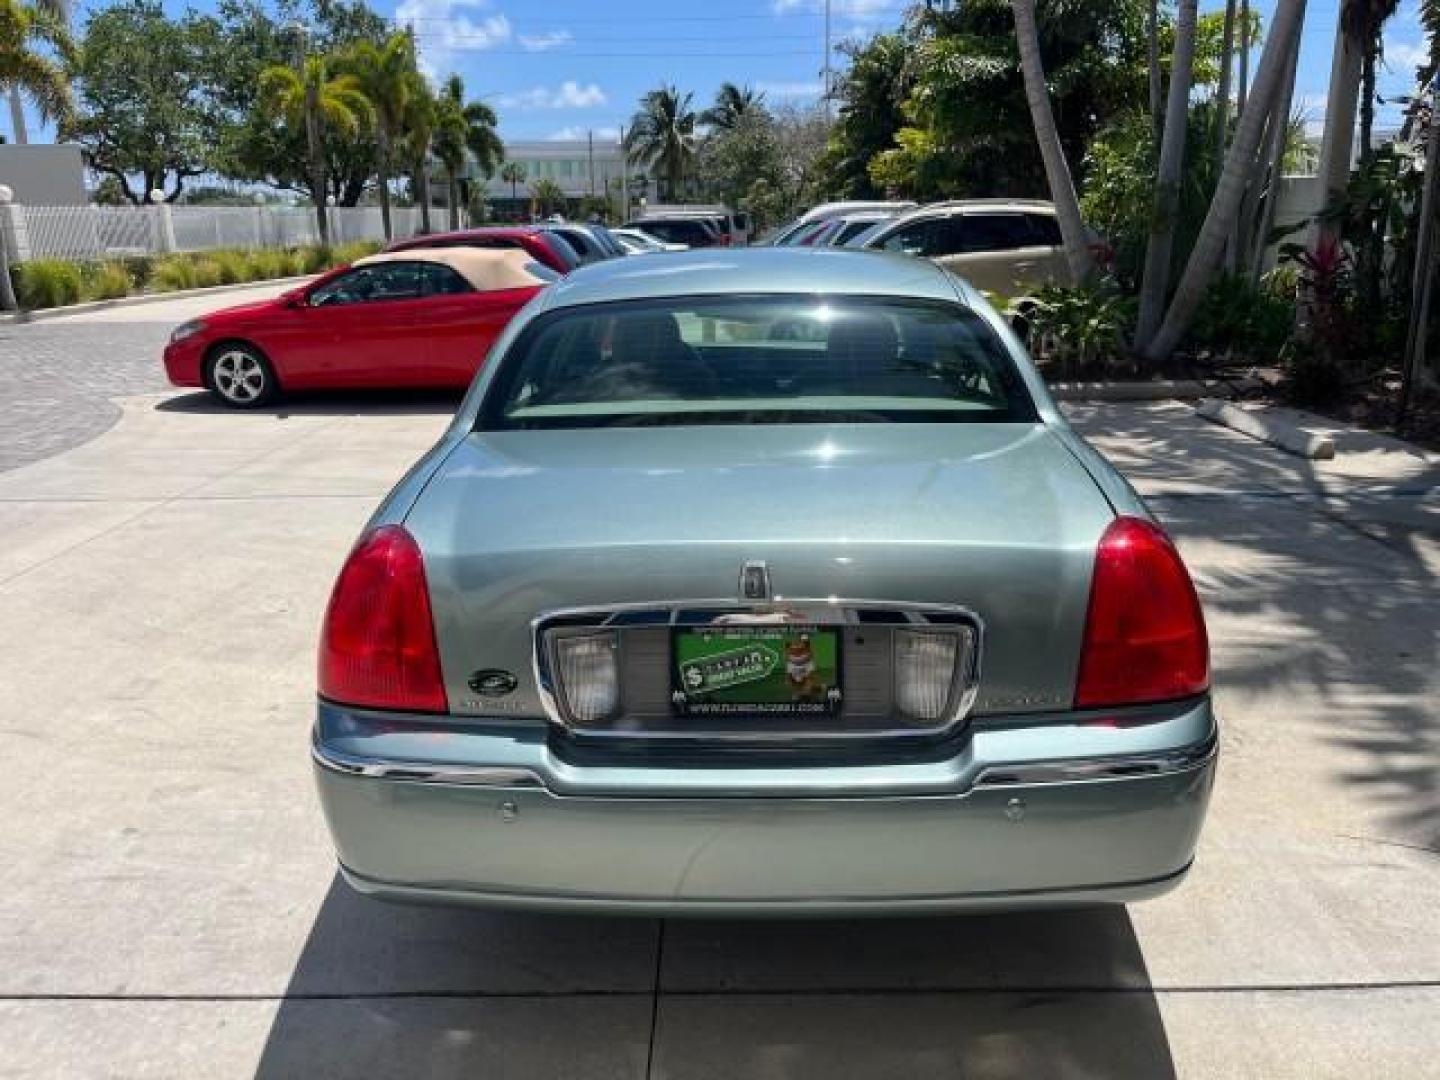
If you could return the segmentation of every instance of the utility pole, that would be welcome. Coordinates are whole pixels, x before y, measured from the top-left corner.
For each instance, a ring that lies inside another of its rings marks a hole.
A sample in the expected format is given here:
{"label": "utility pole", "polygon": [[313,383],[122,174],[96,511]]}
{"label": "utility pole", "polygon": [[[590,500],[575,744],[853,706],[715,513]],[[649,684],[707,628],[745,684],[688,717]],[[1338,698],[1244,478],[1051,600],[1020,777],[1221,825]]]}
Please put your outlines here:
{"label": "utility pole", "polygon": [[593,136],[593,130],[587,129],[588,166],[589,188],[589,196],[593,201],[595,194],[595,170]]}

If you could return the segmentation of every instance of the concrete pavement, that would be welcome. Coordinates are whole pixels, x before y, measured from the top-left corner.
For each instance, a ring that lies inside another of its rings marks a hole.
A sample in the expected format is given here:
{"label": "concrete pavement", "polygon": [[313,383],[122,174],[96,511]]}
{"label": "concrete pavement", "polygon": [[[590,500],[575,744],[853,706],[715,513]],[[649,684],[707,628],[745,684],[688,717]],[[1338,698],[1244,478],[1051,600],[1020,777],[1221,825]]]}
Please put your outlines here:
{"label": "concrete pavement", "polygon": [[93,440],[0,475],[0,741],[7,773],[0,800],[0,863],[12,870],[0,895],[0,1077],[120,1076],[853,1077],[1416,1077],[1440,1075],[1440,565],[1440,461],[1378,438],[1347,435],[1336,462],[1307,463],[1198,420],[1179,404],[1072,407],[1077,423],[1124,469],[1178,536],[1207,604],[1224,732],[1221,774],[1196,869],[1178,893],[1126,910],[903,921],[751,923],[588,919],[387,907],[359,899],[338,882],[307,769],[315,631],[334,570],[377,499],[444,426],[452,401],[305,400],[251,415],[218,411],[196,394],[143,393],[121,399],[120,421]]}

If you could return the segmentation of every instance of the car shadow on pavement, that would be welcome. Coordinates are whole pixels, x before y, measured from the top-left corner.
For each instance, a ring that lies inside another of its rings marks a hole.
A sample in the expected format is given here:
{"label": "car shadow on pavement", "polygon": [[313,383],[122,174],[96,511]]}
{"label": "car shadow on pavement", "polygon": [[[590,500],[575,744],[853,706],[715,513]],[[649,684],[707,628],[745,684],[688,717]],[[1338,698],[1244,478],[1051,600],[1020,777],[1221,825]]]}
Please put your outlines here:
{"label": "car shadow on pavement", "polygon": [[1169,1041],[1129,916],[1124,907],[944,918],[840,920],[658,920],[399,907],[359,897],[337,878],[323,902],[271,1027],[256,1076],[269,1080],[300,1076],[671,1077],[926,1077],[931,1076],[1173,1078]]}
{"label": "car shadow on pavement", "polygon": [[284,419],[291,416],[426,415],[453,415],[463,398],[463,390],[348,390],[344,391],[312,392],[287,395],[259,408],[237,410],[225,405],[210,393],[201,391],[180,394],[166,398],[155,405],[157,411],[189,414],[260,415]]}

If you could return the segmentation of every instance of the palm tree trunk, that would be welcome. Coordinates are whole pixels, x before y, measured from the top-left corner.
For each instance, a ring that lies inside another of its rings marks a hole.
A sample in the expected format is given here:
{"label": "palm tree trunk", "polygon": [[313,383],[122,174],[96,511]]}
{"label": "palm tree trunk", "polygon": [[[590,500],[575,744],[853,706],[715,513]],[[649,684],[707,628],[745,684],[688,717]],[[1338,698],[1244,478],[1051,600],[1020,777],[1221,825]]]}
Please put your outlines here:
{"label": "palm tree trunk", "polygon": [[[1321,183],[1321,208],[1327,206],[1343,193],[1349,181],[1355,131],[1357,98],[1360,86],[1365,45],[1346,32],[1344,13],[1346,3],[1342,0],[1341,15],[1337,23],[1318,172]],[[1339,222],[1316,220],[1310,241],[1310,248],[1338,240]]]}
{"label": "palm tree trunk", "polygon": [[1183,170],[1189,100],[1192,84],[1198,8],[1198,0],[1179,0],[1165,123],[1158,166],[1153,210],[1140,290],[1136,345],[1143,351],[1159,326],[1168,292]]}
{"label": "palm tree trunk", "polygon": [[1257,152],[1266,116],[1280,89],[1280,84],[1289,66],[1289,54],[1304,21],[1306,0],[1278,0],[1247,109],[1242,113],[1223,170],[1196,243],[1174,297],[1158,332],[1144,351],[1147,358],[1155,361],[1168,356],[1188,329],[1222,255],[1226,240],[1233,232],[1250,167]]}
{"label": "palm tree trunk", "polygon": [[382,227],[384,238],[388,243],[393,237],[391,218],[391,206],[389,184],[389,143],[388,132],[381,128],[377,133],[377,182],[382,215]]}
{"label": "palm tree trunk", "polygon": [[[1159,51],[1158,9],[1160,0],[1150,0],[1148,9],[1146,33],[1147,40],[1148,93],[1149,109],[1152,126],[1157,133],[1160,131],[1161,115],[1162,82]],[[1232,7],[1235,0],[1229,0]]]}
{"label": "palm tree trunk", "polygon": [[1297,34],[1293,40],[1281,91],[1274,112],[1280,123],[1271,127],[1267,162],[1269,181],[1261,219],[1251,245],[1250,279],[1252,288],[1258,287],[1264,268],[1265,258],[1270,244],[1269,235],[1274,227],[1284,170],[1284,161],[1290,129],[1290,116],[1297,74],[1301,37]]}
{"label": "palm tree trunk", "polygon": [[1034,0],[1012,0],[1019,50],[1027,100],[1052,199],[1055,206],[1071,278],[1077,284],[1088,276],[1091,262],[1073,180],[1063,151],[1050,102],[1039,46]]}
{"label": "palm tree trunk", "polygon": [[[1432,295],[1435,289],[1437,260],[1434,253],[1435,221],[1440,211],[1440,147],[1440,94],[1432,85],[1432,108],[1428,135],[1425,172],[1418,214],[1418,232],[1410,314],[1403,357],[1402,384],[1398,409],[1397,426],[1404,426],[1415,386],[1420,377],[1420,366],[1426,356],[1427,347],[1426,340]],[[1431,47],[1440,52],[1440,42]]]}
{"label": "palm tree trunk", "polygon": [[432,231],[430,198],[430,188],[427,164],[422,154],[415,175],[415,184],[420,206],[421,226],[421,232],[427,234]]}
{"label": "palm tree trunk", "polygon": [[1239,19],[1240,28],[1239,33],[1240,50],[1238,60],[1237,117],[1246,108],[1249,92],[1249,78],[1251,51],[1251,39],[1249,33],[1251,8],[1250,0],[1240,0]]}
{"label": "palm tree trunk", "polygon": [[305,125],[311,177],[312,197],[315,204],[319,237],[321,246],[329,246],[330,241],[327,208],[327,191],[322,131],[322,121],[313,92],[307,94]]}
{"label": "palm tree trunk", "polygon": [[1361,75],[1361,89],[1359,99],[1359,151],[1361,162],[1369,160],[1373,147],[1373,132],[1375,109],[1377,46],[1378,42],[1373,38],[1367,44],[1362,58]]}
{"label": "palm tree trunk", "polygon": [[1232,74],[1234,61],[1236,10],[1237,0],[1226,0],[1219,86],[1216,98],[1215,133],[1215,164],[1217,174],[1223,167],[1228,131]]}
{"label": "palm tree trunk", "polygon": [[23,99],[18,87],[12,86],[9,90],[9,103],[16,145],[28,145],[28,133],[24,113]]}
{"label": "palm tree trunk", "polygon": [[459,188],[457,172],[453,169],[447,168],[447,176],[448,188],[447,199],[449,210],[449,226],[452,231],[459,229]]}

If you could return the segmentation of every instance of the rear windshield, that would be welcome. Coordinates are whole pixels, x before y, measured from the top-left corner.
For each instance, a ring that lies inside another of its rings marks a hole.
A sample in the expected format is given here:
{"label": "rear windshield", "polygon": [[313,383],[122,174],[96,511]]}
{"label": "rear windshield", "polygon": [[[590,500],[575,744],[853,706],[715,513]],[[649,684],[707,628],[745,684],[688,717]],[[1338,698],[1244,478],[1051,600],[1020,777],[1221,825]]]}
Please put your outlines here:
{"label": "rear windshield", "polygon": [[578,306],[543,315],[522,334],[500,363],[482,405],[479,427],[490,430],[752,423],[843,422],[1033,422],[1035,411],[1009,353],[979,316],[959,304],[849,297],[764,296],[679,298]]}

